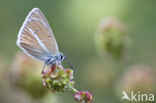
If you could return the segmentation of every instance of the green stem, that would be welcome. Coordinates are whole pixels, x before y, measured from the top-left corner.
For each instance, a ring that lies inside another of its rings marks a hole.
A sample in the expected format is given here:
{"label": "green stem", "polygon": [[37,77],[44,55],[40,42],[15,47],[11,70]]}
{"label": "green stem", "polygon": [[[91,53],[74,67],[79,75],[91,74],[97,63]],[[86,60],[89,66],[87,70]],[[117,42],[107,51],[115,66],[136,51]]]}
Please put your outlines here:
{"label": "green stem", "polygon": [[72,88],[71,87],[72,91],[76,93],[77,92],[79,91],[73,87]]}

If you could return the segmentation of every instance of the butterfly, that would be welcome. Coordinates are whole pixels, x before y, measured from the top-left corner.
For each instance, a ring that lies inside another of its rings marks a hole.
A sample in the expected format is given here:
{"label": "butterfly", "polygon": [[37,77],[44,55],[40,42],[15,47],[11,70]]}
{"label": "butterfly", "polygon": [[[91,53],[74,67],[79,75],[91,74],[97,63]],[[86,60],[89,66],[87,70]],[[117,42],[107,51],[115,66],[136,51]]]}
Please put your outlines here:
{"label": "butterfly", "polygon": [[45,66],[45,65],[52,66],[50,65],[57,64],[61,64],[62,61],[66,58],[63,53],[60,53],[58,49],[57,43],[51,28],[46,19],[46,18],[42,12],[38,8],[34,8],[34,9],[30,11],[30,12],[26,18],[18,34],[18,37],[16,42],[17,46],[18,46],[28,55],[34,58],[39,60],[44,61],[44,65],[43,70]]}

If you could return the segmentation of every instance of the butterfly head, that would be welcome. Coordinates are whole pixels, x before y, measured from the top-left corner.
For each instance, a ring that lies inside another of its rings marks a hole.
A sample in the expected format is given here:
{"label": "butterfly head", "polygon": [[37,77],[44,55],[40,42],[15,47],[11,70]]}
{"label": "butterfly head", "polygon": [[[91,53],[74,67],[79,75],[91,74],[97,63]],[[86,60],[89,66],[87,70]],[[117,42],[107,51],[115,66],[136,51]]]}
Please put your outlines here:
{"label": "butterfly head", "polygon": [[66,58],[63,53],[59,53],[57,56],[57,60],[60,61],[62,61]]}

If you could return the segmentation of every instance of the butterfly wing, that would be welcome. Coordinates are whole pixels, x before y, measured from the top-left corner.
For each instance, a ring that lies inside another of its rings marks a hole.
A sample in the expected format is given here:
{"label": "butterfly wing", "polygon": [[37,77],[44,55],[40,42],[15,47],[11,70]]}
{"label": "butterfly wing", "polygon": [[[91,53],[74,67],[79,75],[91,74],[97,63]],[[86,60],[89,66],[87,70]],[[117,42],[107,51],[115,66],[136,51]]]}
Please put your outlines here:
{"label": "butterfly wing", "polygon": [[33,57],[40,60],[44,60],[44,61],[48,59],[50,55],[51,56],[54,56],[59,53],[58,48],[58,47],[54,36],[52,31],[48,23],[48,22],[43,14],[38,8],[34,8],[28,15],[21,28],[18,35],[17,44],[24,52]]}

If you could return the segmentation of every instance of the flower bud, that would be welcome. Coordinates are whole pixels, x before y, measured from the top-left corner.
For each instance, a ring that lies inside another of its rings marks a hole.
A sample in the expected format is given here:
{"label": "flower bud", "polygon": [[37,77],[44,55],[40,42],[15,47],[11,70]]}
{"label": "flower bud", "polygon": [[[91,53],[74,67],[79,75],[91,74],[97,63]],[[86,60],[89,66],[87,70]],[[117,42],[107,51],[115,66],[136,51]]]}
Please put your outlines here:
{"label": "flower bud", "polygon": [[100,54],[108,54],[114,57],[118,58],[122,57],[125,50],[125,48],[127,45],[127,39],[128,41],[126,34],[125,36],[125,31],[123,25],[123,24],[118,21],[114,19],[104,19],[100,24],[96,32],[95,38],[95,42],[97,50]]}
{"label": "flower bud", "polygon": [[42,71],[42,73],[43,85],[50,89],[54,92],[56,91],[60,92],[58,91],[63,91],[67,88],[73,87],[74,86],[73,75],[73,70],[69,69],[64,69],[61,65],[57,65],[56,67],[56,65],[52,65],[52,67],[47,70]]}
{"label": "flower bud", "polygon": [[68,78],[73,79],[73,70],[69,69],[65,69],[65,71],[67,74]]}
{"label": "flower bud", "polygon": [[93,97],[91,93],[87,91],[79,91],[75,93],[74,97],[75,101],[79,102],[83,102],[90,103],[92,102]]}
{"label": "flower bud", "polygon": [[151,67],[139,65],[136,65],[132,67],[127,70],[126,71],[123,76],[122,76],[118,82],[117,87],[117,93],[120,94],[122,90],[127,91],[125,92],[129,94],[133,91],[137,93],[137,92],[148,93],[154,93],[155,95],[156,91],[155,92],[156,88],[155,86],[156,84],[156,78],[154,69],[149,68]]}
{"label": "flower bud", "polygon": [[21,52],[19,54],[18,52],[13,60],[13,62],[10,69],[12,69],[9,71],[11,71],[8,79],[9,79],[12,85],[17,88],[24,91],[30,95],[33,99],[39,99],[43,97],[44,97],[44,94],[45,96],[47,90],[43,87],[42,88],[41,73],[41,68],[43,67],[43,63],[40,62],[34,59],[33,59],[25,54]]}

